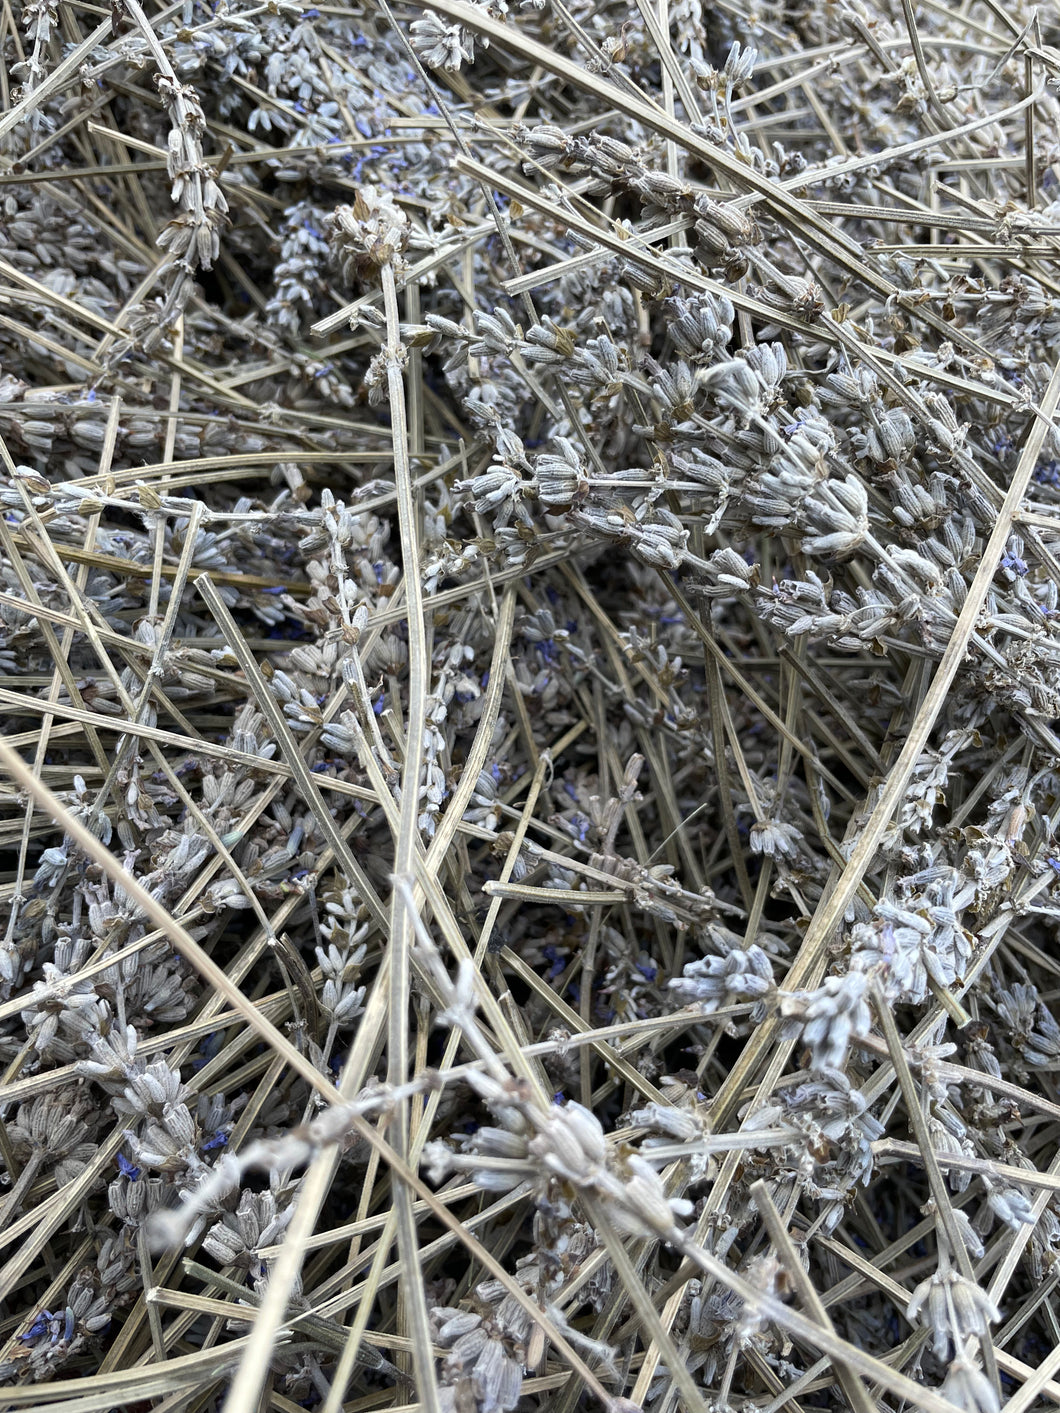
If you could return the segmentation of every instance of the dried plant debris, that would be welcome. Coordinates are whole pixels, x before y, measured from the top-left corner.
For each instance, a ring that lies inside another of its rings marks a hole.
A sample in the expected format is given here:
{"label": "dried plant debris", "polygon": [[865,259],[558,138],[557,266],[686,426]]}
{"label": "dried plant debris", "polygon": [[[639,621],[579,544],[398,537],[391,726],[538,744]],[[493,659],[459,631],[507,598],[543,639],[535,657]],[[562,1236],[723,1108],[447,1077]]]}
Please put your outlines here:
{"label": "dried plant debris", "polygon": [[93,1409],[679,1413],[1028,1413],[1060,1402],[1060,423],[1060,33],[1053,10],[1024,2],[608,5],[565,0],[351,4],[13,0],[0,32],[0,837],[0,1411]]}

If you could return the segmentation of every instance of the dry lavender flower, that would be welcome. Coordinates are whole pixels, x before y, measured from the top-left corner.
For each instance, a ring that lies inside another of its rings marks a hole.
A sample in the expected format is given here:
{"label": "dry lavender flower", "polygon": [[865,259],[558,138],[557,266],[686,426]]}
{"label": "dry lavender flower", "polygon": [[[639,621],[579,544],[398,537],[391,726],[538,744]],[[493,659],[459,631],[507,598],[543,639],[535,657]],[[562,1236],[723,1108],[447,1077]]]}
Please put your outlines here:
{"label": "dry lavender flower", "polygon": [[851,971],[845,975],[828,977],[820,988],[813,992],[798,992],[782,994],[780,1001],[780,1014],[795,1020],[803,1043],[811,1049],[813,1068],[823,1070],[842,1070],[851,1042],[868,1034],[871,1026],[871,1015],[866,998],[867,980],[863,973]]}
{"label": "dry lavender flower", "polygon": [[943,1256],[937,1273],[918,1284],[906,1310],[907,1319],[913,1320],[923,1313],[925,1326],[931,1331],[935,1355],[944,1355],[949,1351],[961,1352],[968,1337],[985,1335],[991,1324],[1000,1320],[1000,1314],[984,1290],[958,1273]]}
{"label": "dry lavender flower", "polygon": [[723,957],[709,957],[686,964],[682,977],[671,980],[669,984],[682,1000],[696,1002],[708,1013],[720,1007],[751,998],[758,1000],[771,994],[774,988],[772,965],[767,955],[756,945],[746,951],[734,950]]}
{"label": "dry lavender flower", "polygon": [[959,1355],[950,1365],[940,1392],[956,1407],[967,1413],[999,1413],[1000,1403],[995,1389],[976,1364],[964,1355]]}

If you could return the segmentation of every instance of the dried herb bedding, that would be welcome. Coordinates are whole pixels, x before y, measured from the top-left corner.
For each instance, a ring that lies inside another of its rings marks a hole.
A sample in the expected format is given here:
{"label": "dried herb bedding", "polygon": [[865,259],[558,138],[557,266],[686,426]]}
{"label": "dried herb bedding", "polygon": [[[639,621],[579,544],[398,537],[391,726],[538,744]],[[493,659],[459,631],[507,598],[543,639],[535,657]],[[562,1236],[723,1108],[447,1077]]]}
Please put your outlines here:
{"label": "dried herb bedding", "polygon": [[1019,1413],[1056,1402],[1060,1006],[1056,975],[1060,719],[1057,33],[1027,5],[672,6],[219,4],[72,6],[37,0],[7,15],[0,124],[0,768],[0,1084],[0,1407],[311,1408],[483,1413],[872,1409]]}

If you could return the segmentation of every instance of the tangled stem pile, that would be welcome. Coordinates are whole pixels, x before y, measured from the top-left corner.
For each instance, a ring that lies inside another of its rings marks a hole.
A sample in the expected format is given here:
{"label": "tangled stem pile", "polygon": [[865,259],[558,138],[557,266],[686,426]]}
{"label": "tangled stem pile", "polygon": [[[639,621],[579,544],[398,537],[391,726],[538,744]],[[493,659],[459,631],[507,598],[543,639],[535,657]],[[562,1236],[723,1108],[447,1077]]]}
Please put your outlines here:
{"label": "tangled stem pile", "polygon": [[0,766],[0,1051],[0,1409],[422,1409],[426,1413],[771,1413],[832,1408],[1019,1413],[1060,1400],[1054,1291],[1060,1278],[1058,883],[1060,879],[1060,282],[1060,33],[1025,1],[591,4],[581,0],[303,7],[288,0],[82,5],[13,0],[0,44]]}

